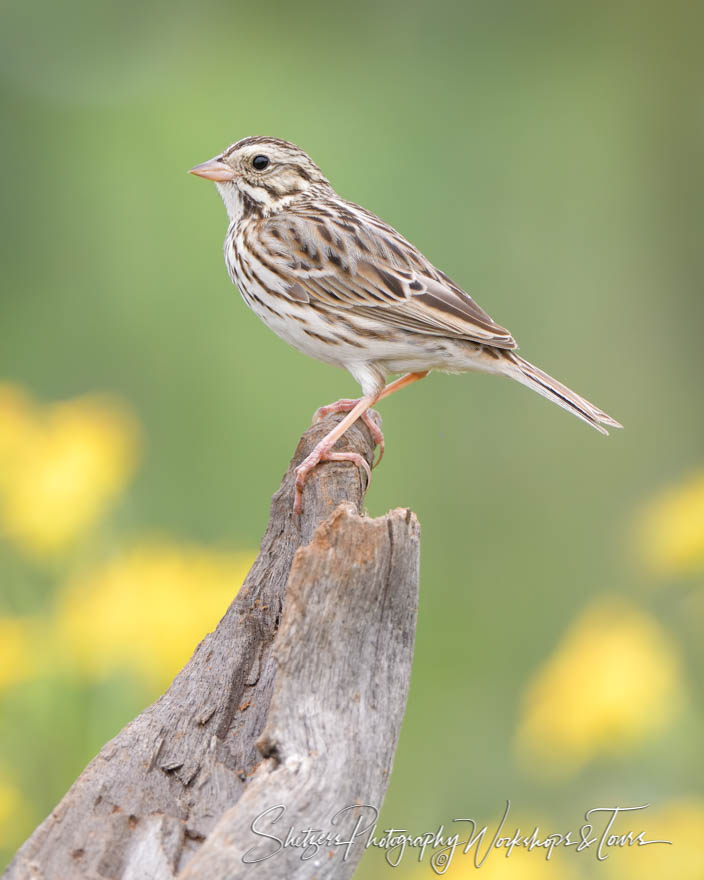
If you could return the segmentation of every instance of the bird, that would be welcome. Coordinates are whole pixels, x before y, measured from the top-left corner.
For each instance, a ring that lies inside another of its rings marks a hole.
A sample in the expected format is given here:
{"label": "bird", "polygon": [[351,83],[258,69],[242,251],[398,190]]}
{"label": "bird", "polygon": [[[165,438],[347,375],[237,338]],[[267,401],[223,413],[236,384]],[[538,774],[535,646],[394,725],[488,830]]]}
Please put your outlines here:
{"label": "bird", "polygon": [[[370,211],[341,197],[308,154],[291,142],[268,136],[249,136],[236,141],[218,155],[190,169],[190,173],[214,182],[224,203],[229,222],[224,244],[226,269],[247,305],[270,329],[296,349],[319,360],[346,369],[361,387],[361,398],[343,398],[316,411],[314,422],[333,412],[346,414],[296,468],[294,514],[302,512],[304,484],[312,470],[323,461],[352,461],[372,477],[367,460],[357,453],[332,451],[337,441],[358,418],[366,423],[379,450],[377,466],[384,452],[384,436],[369,410],[378,401],[436,371],[455,373],[475,371],[509,377],[551,400],[605,435],[607,427],[622,428],[615,419],[517,354],[517,344],[510,332],[491,318],[456,282],[436,267],[399,232]],[[387,384],[387,380],[396,373],[402,376]]]}

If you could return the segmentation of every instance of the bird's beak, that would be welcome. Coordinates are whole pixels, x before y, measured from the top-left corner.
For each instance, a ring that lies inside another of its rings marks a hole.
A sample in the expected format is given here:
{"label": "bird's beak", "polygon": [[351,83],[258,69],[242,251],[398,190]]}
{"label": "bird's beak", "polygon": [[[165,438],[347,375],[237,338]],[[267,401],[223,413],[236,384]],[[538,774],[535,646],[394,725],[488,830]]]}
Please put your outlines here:
{"label": "bird's beak", "polygon": [[189,173],[214,181],[219,182],[231,181],[237,176],[235,171],[217,156],[190,169]]}

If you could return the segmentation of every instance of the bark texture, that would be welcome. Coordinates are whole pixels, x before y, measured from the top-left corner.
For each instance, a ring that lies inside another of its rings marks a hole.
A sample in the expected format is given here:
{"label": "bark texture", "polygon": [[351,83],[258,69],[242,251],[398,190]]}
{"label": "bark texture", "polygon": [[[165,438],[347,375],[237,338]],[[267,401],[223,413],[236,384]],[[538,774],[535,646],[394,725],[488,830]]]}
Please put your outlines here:
{"label": "bark texture", "polygon": [[[357,466],[346,462],[326,463],[315,470],[306,484],[301,522],[292,517],[294,468],[341,416],[333,414],[304,433],[281,486],[272,499],[270,518],[256,562],[215,631],[206,636],[165,694],[130,723],[89,764],[53,812],[20,849],[3,876],[7,880],[107,880],[230,880],[254,873],[261,878],[350,878],[363,851],[362,830],[372,822],[386,791],[408,691],[417,609],[419,526],[412,512],[400,508],[374,520],[360,515],[367,479]],[[356,834],[354,845],[336,845],[332,839],[319,848],[279,846],[289,830],[320,829],[344,841]],[[367,428],[357,423],[338,442],[336,449],[360,452],[371,463],[374,448]]]}

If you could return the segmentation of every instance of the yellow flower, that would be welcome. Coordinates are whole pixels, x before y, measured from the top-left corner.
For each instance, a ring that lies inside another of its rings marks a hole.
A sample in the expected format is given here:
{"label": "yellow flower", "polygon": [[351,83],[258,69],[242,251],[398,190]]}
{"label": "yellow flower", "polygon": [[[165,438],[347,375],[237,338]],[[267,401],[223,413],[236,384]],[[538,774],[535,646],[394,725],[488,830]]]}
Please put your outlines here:
{"label": "yellow flower", "polygon": [[[502,819],[496,815],[490,822],[476,817],[478,824],[475,832],[467,823],[454,823],[445,827],[445,837],[457,833],[461,841],[447,863],[440,848],[426,850],[422,862],[414,869],[404,871],[404,876],[417,880],[437,880],[442,877],[448,880],[543,880],[548,877],[557,880],[576,880],[581,876],[578,870],[579,857],[575,852],[575,847],[554,847],[548,860],[546,846],[536,846],[531,850],[524,846],[516,845],[509,850],[506,839],[510,840],[518,829],[521,839],[530,838],[537,826],[537,839],[543,843],[550,834],[562,835],[570,829],[552,821],[521,820],[510,812],[498,836],[500,845],[492,847],[491,843]],[[464,842],[483,828],[486,823],[487,831],[481,842],[464,855]],[[418,849],[407,849],[401,865],[409,867],[418,856]],[[576,830],[583,820],[578,816],[574,825]],[[378,874],[380,880],[387,874],[380,870]],[[475,857],[481,866],[476,868]]]}
{"label": "yellow flower", "polygon": [[517,745],[520,757],[527,763],[539,762],[541,774],[574,772],[598,754],[621,752],[657,732],[670,722],[680,703],[681,691],[679,663],[673,646],[654,618],[630,603],[614,596],[597,601],[573,624],[554,653],[537,673],[527,689],[517,733]]}
{"label": "yellow flower", "polygon": [[16,787],[4,774],[0,774],[0,848],[11,850],[18,846],[31,830],[31,817],[27,802],[22,794]]}
{"label": "yellow flower", "polygon": [[36,650],[37,640],[37,625],[35,621],[28,619],[6,617],[0,619],[0,690],[21,682],[33,676],[38,666],[38,658]]}
{"label": "yellow flower", "polygon": [[40,557],[54,553],[72,542],[100,518],[131,477],[137,461],[138,429],[135,419],[120,403],[103,397],[88,396],[53,405],[40,412],[32,409],[26,399],[5,389],[0,401],[0,424],[10,416],[9,426],[4,426],[0,440],[0,521],[4,532],[26,552]]}
{"label": "yellow flower", "polygon": [[458,852],[449,869],[444,875],[435,873],[427,863],[423,865],[424,870],[416,874],[414,880],[439,880],[439,876],[450,880],[545,880],[550,877],[554,880],[574,880],[580,876],[577,872],[575,855],[573,849],[568,852],[556,850],[550,860],[546,860],[542,850],[529,851],[524,848],[517,847],[507,859],[504,851],[498,849],[491,852],[480,869],[476,868],[471,855],[463,856]]}
{"label": "yellow flower", "polygon": [[666,489],[643,512],[639,524],[640,552],[651,570],[658,574],[686,573],[691,571],[704,570],[704,473],[692,475],[684,484]]}
{"label": "yellow flower", "polygon": [[30,398],[16,386],[0,383],[0,491],[11,476],[17,461],[29,437],[31,437],[35,428],[36,411]]}
{"label": "yellow flower", "polygon": [[219,553],[196,547],[152,543],[143,545],[70,583],[63,591],[58,602],[56,624],[59,642],[65,655],[78,665],[82,672],[92,677],[102,677],[116,670],[127,669],[141,675],[152,688],[167,684],[189,658],[198,641],[215,626],[238,591],[252,561],[250,554]]}
{"label": "yellow flower", "polygon": [[661,880],[665,877],[672,877],[678,880],[700,880],[704,875],[704,850],[701,844],[704,825],[704,802],[700,799],[681,799],[657,809],[652,807],[647,810],[618,817],[614,831],[618,834],[620,826],[624,830],[645,831],[644,840],[670,840],[672,845],[627,846],[623,848],[612,847],[608,849],[609,857],[599,868],[605,868],[606,878],[621,880]]}

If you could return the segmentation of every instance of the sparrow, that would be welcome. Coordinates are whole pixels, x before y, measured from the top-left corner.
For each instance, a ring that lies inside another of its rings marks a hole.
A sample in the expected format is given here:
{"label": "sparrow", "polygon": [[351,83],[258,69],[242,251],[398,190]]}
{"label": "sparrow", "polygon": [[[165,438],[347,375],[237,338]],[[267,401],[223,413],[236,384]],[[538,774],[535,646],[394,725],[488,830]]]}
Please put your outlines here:
{"label": "sparrow", "polygon": [[[224,244],[226,268],[246,303],[270,329],[296,349],[319,360],[346,369],[361,386],[361,398],[339,400],[317,410],[316,421],[332,411],[347,414],[321,441],[296,469],[295,514],[301,514],[305,480],[319,462],[334,460],[352,461],[372,477],[367,461],[358,453],[333,451],[334,444],[357,419],[364,419],[380,449],[378,464],[384,452],[384,435],[368,411],[378,401],[437,370],[450,373],[481,372],[508,377],[546,397],[605,435],[607,426],[618,428],[622,425],[593,404],[517,354],[517,343],[509,331],[494,321],[456,282],[436,267],[401,234],[370,211],[339,196],[313,160],[295,144],[274,137],[258,136],[241,139],[213,158],[190,169],[190,173],[215,182],[230,220]],[[389,376],[403,374],[388,384]]]}

